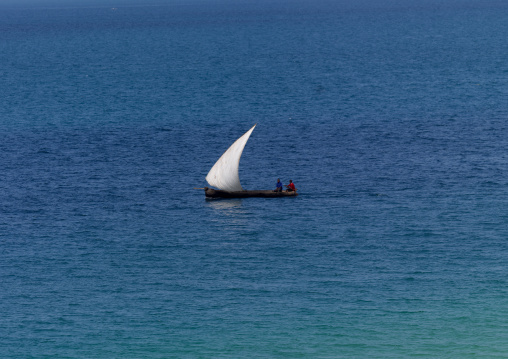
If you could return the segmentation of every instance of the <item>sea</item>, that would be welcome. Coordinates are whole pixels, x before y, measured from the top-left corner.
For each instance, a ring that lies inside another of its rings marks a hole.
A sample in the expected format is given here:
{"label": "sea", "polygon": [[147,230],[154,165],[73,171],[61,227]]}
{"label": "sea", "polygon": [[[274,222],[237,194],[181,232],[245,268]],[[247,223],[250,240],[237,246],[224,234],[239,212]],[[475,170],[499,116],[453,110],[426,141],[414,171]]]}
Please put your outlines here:
{"label": "sea", "polygon": [[[508,358],[508,2],[503,0],[96,0],[1,0],[0,9],[0,358]],[[256,123],[256,127],[241,157],[239,175],[244,189],[274,189],[277,180],[296,183],[299,197],[214,200],[205,199],[206,174],[226,149]]]}

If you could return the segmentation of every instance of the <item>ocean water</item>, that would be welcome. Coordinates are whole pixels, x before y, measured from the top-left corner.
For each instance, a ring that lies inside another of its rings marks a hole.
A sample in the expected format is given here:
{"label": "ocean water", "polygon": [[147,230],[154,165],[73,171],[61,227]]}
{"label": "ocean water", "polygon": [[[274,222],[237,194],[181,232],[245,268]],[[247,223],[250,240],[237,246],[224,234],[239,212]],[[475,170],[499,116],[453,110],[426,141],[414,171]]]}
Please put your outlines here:
{"label": "ocean water", "polygon": [[[0,2],[0,358],[508,358],[508,65],[508,2],[489,0],[351,1],[274,1],[88,2],[25,0]],[[271,189],[279,176],[284,183],[293,178],[300,197],[271,199],[204,200],[205,175],[223,152],[256,122],[257,126],[246,146],[240,165],[240,177],[246,189]]]}

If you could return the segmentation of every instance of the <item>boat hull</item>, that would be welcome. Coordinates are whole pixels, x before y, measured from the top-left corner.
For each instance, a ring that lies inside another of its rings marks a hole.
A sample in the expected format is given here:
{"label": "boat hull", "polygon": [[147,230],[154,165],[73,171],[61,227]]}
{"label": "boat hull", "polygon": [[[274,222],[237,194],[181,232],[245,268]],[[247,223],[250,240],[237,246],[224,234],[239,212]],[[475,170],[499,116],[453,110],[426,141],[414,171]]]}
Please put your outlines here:
{"label": "boat hull", "polygon": [[205,196],[208,198],[245,198],[254,197],[267,198],[290,197],[298,196],[298,192],[275,192],[272,190],[249,190],[229,192],[227,191],[211,189],[212,188],[205,187]]}

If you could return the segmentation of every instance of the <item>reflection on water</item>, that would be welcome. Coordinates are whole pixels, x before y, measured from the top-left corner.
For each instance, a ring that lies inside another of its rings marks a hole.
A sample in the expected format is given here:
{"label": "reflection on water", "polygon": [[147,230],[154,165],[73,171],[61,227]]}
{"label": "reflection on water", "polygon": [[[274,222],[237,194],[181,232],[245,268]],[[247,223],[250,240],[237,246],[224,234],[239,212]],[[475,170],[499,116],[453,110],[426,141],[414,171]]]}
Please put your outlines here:
{"label": "reflection on water", "polygon": [[242,205],[242,199],[208,199],[207,197],[206,201],[207,205],[212,208],[219,211],[224,212],[222,213],[227,214],[230,212],[234,213],[235,212],[239,213],[243,213],[243,211],[241,211]]}
{"label": "reflection on water", "polygon": [[206,205],[214,210],[217,215],[216,219],[222,222],[226,222],[227,224],[231,224],[236,226],[241,225],[247,225],[247,217],[248,217],[246,208],[243,205],[243,199],[206,199]]}

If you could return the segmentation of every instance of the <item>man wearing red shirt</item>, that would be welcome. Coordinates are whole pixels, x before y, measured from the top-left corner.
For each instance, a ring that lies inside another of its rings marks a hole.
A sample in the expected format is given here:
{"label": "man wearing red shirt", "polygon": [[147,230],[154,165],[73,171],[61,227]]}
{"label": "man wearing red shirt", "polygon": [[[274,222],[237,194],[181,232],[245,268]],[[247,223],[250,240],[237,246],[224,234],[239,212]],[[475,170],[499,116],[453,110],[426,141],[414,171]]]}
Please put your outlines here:
{"label": "man wearing red shirt", "polygon": [[284,186],[288,189],[285,191],[289,192],[296,191],[296,189],[294,183],[290,180],[288,185],[286,185]]}

